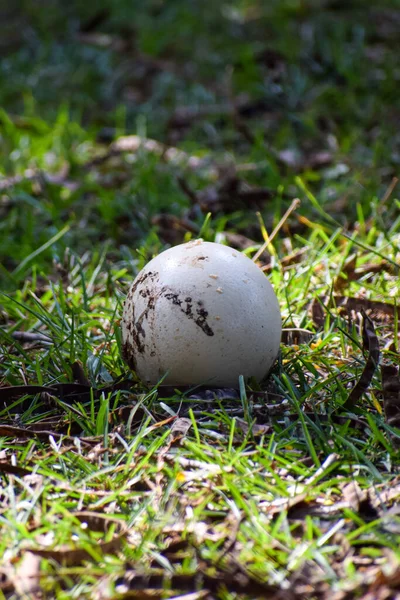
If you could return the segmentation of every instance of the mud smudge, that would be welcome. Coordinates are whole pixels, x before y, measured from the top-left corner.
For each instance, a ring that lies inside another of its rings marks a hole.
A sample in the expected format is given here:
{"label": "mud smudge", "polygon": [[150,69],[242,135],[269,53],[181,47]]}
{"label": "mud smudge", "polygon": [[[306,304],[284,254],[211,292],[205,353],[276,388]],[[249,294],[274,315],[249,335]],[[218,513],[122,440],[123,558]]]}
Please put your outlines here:
{"label": "mud smudge", "polygon": [[209,313],[203,307],[203,302],[198,300],[197,304],[198,308],[193,308],[193,301],[192,297],[186,296],[183,300],[177,292],[168,292],[163,294],[166,299],[171,301],[173,305],[178,306],[181,311],[188,319],[193,320],[196,325],[208,336],[213,336],[214,332],[207,321],[208,315]]}

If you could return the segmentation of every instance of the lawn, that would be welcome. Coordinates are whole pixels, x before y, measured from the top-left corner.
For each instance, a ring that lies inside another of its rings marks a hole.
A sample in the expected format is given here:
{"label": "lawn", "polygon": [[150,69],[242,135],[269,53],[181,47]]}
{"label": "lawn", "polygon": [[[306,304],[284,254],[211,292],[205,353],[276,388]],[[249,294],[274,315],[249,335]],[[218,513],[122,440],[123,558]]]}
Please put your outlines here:
{"label": "lawn", "polygon": [[[399,103],[400,1],[340,0],[235,0],[231,2],[101,0],[96,3],[21,0],[0,10],[0,599],[224,599],[387,600],[400,597],[400,409],[399,344],[400,186],[400,112]],[[236,388],[145,386],[121,359],[121,321],[124,299],[134,278],[150,259],[169,247],[198,238],[227,244],[256,259],[278,295],[284,328],[279,358],[264,382],[238,380]]]}

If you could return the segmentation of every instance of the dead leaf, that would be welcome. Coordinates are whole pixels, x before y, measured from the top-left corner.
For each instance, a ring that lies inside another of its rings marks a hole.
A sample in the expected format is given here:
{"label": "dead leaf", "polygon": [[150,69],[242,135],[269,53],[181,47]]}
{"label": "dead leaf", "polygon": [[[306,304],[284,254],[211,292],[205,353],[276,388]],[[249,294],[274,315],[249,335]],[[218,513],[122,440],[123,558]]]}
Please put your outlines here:
{"label": "dead leaf", "polygon": [[211,117],[226,116],[233,116],[234,108],[228,103],[222,103],[220,104],[211,104],[196,106],[178,106],[173,112],[168,122],[168,129],[177,129],[187,128],[193,124],[196,121]]}
{"label": "dead leaf", "polygon": [[239,399],[239,395],[237,390],[233,388],[198,388],[194,393],[189,396],[190,401],[191,400],[207,401],[209,402],[217,400],[235,400]]}
{"label": "dead leaf", "polygon": [[353,511],[357,513],[359,509],[360,503],[366,499],[367,495],[367,491],[362,491],[357,481],[354,480],[346,484],[342,489],[342,493],[343,499],[349,506]]}
{"label": "dead leaf", "polygon": [[171,428],[170,433],[167,441],[169,445],[179,442],[181,443],[186,436],[192,425],[191,419],[187,418],[179,418],[174,421]]}
{"label": "dead leaf", "polygon": [[311,315],[313,321],[317,328],[321,328],[324,326],[326,317],[325,314],[323,298],[319,299],[320,298],[315,298],[311,303],[310,307]]}
{"label": "dead leaf", "polygon": [[368,353],[367,361],[360,378],[353,388],[343,406],[344,409],[351,410],[360,398],[368,389],[376,369],[379,363],[380,356],[379,341],[376,335],[373,322],[363,310],[363,328],[362,332],[363,338],[363,350]]}
{"label": "dead leaf", "polygon": [[31,182],[33,186],[38,186],[40,190],[44,185],[49,183],[67,188],[72,191],[76,190],[81,186],[78,182],[68,179],[68,176],[70,167],[68,163],[65,163],[58,173],[47,173],[42,171],[31,169],[27,169],[23,175],[19,175],[8,177],[0,178],[0,191],[4,191],[17,185],[27,182]]}
{"label": "dead leaf", "polygon": [[[383,399],[384,411],[387,424],[400,429],[400,378],[397,366],[387,365],[382,365],[381,368],[382,379]],[[400,445],[400,438],[398,437],[392,436],[392,440],[396,445]]]}
{"label": "dead leaf", "polygon": [[315,336],[315,334],[305,329],[297,328],[284,328],[282,331],[282,336],[281,341],[283,344],[291,346],[292,345],[308,344]]}
{"label": "dead leaf", "polygon": [[263,507],[265,507],[267,514],[272,515],[280,513],[284,510],[290,512],[290,518],[297,518],[294,516],[296,513],[296,508],[301,510],[303,513],[304,509],[308,510],[311,503],[310,499],[308,499],[308,494],[303,492],[291,497],[281,497],[274,500],[268,503],[263,503]]}
{"label": "dead leaf", "polygon": [[333,156],[332,152],[324,150],[308,152],[293,148],[288,148],[277,153],[276,158],[284,165],[297,172],[300,172],[306,170],[318,170],[331,164],[333,160]]}
{"label": "dead leaf", "polygon": [[243,180],[237,177],[235,169],[227,169],[227,173],[223,177],[221,176],[217,183],[208,186],[199,192],[194,192],[182,177],[178,180],[182,189],[194,205],[199,207],[203,213],[211,212],[213,215],[221,212],[225,213],[247,208],[256,209],[261,209],[265,203],[275,197],[276,193],[273,189],[255,187],[248,184]]}
{"label": "dead leaf", "polygon": [[256,422],[252,423],[250,427],[246,420],[236,417],[236,423],[240,430],[246,435],[251,431],[252,436],[259,436],[267,434],[271,432],[273,426],[262,424],[257,424]]}
{"label": "dead leaf", "polygon": [[151,219],[151,223],[156,226],[159,237],[166,242],[174,245],[182,242],[186,233],[189,232],[197,236],[200,230],[198,225],[194,222],[185,218],[180,218],[175,215],[166,213],[156,215]]}
{"label": "dead leaf", "polygon": [[110,17],[110,13],[109,9],[100,9],[93,12],[88,19],[80,23],[79,32],[84,33],[88,33],[97,30],[98,27],[108,21]]}
{"label": "dead leaf", "polygon": [[396,314],[400,319],[400,307],[384,302],[369,300],[365,298],[357,298],[346,296],[335,295],[333,296],[322,296],[317,299],[314,299],[310,305],[312,317],[315,324],[319,327],[323,326],[325,319],[325,314],[322,305],[330,309],[336,308],[340,309],[340,313],[353,318],[358,313],[363,311],[376,322],[386,323],[393,322]]}
{"label": "dead leaf", "polygon": [[[306,246],[281,258],[279,262],[283,270],[286,270],[290,268],[294,265],[299,264],[302,260],[305,254],[309,253],[309,248],[310,247]],[[261,267],[261,270],[265,271],[269,271],[273,269],[273,264],[269,263]]]}
{"label": "dead leaf", "polygon": [[0,473],[3,473],[15,475],[23,477],[23,476],[32,474],[31,471],[25,468],[16,465],[12,465],[9,461],[0,460]]}
{"label": "dead leaf", "polygon": [[[125,522],[118,519],[114,519],[103,514],[85,511],[74,513],[74,515],[81,523],[86,525],[88,529],[92,531],[108,533],[111,527],[115,528],[116,533],[110,541],[102,542],[97,539],[93,541],[93,549],[102,554],[108,554],[115,553],[120,547],[128,532]],[[39,557],[46,558],[51,558],[61,564],[70,565],[76,565],[86,560],[93,561],[93,555],[84,548],[76,547],[75,548],[65,545],[58,548],[32,547],[28,548],[28,551]]]}
{"label": "dead leaf", "polygon": [[75,382],[81,385],[83,385],[87,388],[91,388],[91,384],[86,375],[82,364],[81,361],[77,360],[71,365],[72,373]]}
{"label": "dead leaf", "polygon": [[341,293],[348,287],[350,282],[356,279],[355,271],[357,264],[358,257],[356,253],[347,259],[339,274],[335,279],[333,283],[333,288],[336,293]]}
{"label": "dead leaf", "polygon": [[81,32],[77,34],[77,40],[81,43],[96,46],[102,48],[106,48],[116,52],[127,52],[131,50],[131,43],[127,40],[119,36],[107,34],[108,33],[92,32]]}
{"label": "dead leaf", "polygon": [[[57,383],[50,386],[28,385],[24,385],[0,387],[0,402],[6,404],[11,400],[25,396],[40,394],[46,394],[58,398],[62,401],[69,404],[73,411],[72,404],[75,402],[83,402],[90,399],[92,394],[97,399],[106,394],[119,390],[130,391],[136,384],[131,380],[119,380],[112,384],[97,388],[83,383]],[[82,382],[86,380],[85,373],[78,374],[77,367],[73,366],[74,376],[80,377]],[[19,410],[21,410],[21,404],[19,404]],[[33,425],[29,428],[33,431]]]}
{"label": "dead leaf", "polygon": [[[370,590],[374,592],[378,590],[383,586],[387,586],[393,590],[398,590],[400,587],[400,564],[398,558],[391,551],[385,564],[383,569],[379,567],[379,570],[374,580],[370,585]],[[386,598],[396,598],[392,594]],[[398,598],[398,595],[395,596]]]}
{"label": "dead leaf", "polygon": [[[226,242],[230,246],[240,251],[250,248],[256,248],[260,246],[260,242],[253,240],[242,234],[232,232],[224,231],[219,234],[220,239]],[[271,263],[271,256],[265,249],[260,256],[259,261],[266,265]]]}
{"label": "dead leaf", "polygon": [[232,594],[242,596],[248,596],[252,598],[262,598],[270,600],[301,600],[302,596],[297,595],[289,590],[282,590],[276,585],[265,583],[258,580],[246,573],[244,569],[230,572],[218,570],[209,574],[203,570],[185,574],[173,574],[168,577],[162,569],[152,569],[145,574],[140,573],[135,569],[129,570],[114,584],[120,600],[131,598],[141,599],[148,598],[157,598],[157,592],[166,588],[176,591],[191,591],[199,587],[203,590],[213,594],[218,594],[225,589]]}
{"label": "dead leaf", "polygon": [[48,336],[39,332],[33,332],[15,331],[11,334],[12,338],[22,343],[32,343],[36,342],[45,345],[49,345],[53,344],[52,339]]}
{"label": "dead leaf", "polygon": [[374,493],[372,489],[362,490],[357,481],[354,480],[345,485],[342,489],[343,500],[348,504],[351,509],[366,521],[370,521],[379,518],[378,503],[374,497]]}
{"label": "dead leaf", "polygon": [[[40,429],[41,425],[40,422],[29,425],[27,428],[16,427],[7,425],[0,425],[0,436],[9,437],[15,439],[32,439],[36,437],[45,441],[48,441],[50,436],[56,439],[60,439],[67,441],[74,442],[75,438],[72,436],[62,434],[47,430]],[[98,443],[102,436],[92,437],[80,437],[80,443],[90,445]]]}
{"label": "dead leaf", "polygon": [[13,583],[15,591],[19,598],[28,598],[31,600],[37,600],[42,597],[40,586],[40,565],[41,561],[40,557],[34,554],[28,550],[23,553],[23,557],[18,563],[15,570],[11,575],[11,579]]}
{"label": "dead leaf", "polygon": [[[104,161],[118,153],[127,153],[136,154],[139,150],[159,156],[164,162],[186,167],[190,169],[195,169],[208,166],[210,161],[206,158],[200,158],[196,156],[187,154],[187,153],[175,147],[166,145],[153,139],[147,138],[143,138],[137,135],[120,136],[111,146],[109,152],[105,155],[96,160]],[[93,163],[87,163],[86,167],[90,166]]]}

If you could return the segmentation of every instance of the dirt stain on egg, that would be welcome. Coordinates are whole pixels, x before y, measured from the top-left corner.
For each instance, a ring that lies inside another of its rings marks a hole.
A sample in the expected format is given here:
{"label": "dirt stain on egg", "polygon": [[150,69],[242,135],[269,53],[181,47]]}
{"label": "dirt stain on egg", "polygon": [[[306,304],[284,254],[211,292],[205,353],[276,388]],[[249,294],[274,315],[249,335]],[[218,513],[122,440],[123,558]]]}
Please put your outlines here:
{"label": "dirt stain on egg", "polygon": [[[122,346],[122,357],[131,369],[135,371],[137,362],[137,354],[143,354],[145,351],[145,344],[144,339],[146,336],[146,332],[143,326],[143,321],[148,318],[149,312],[154,310],[156,298],[154,291],[154,286],[160,273],[149,271],[138,278],[132,286],[127,296],[124,309],[124,324],[129,334]],[[136,292],[139,286],[143,286],[139,293],[143,299],[147,299],[147,307],[137,318],[135,314],[135,305],[133,299]]]}
{"label": "dirt stain on egg", "polygon": [[182,265],[188,265],[194,268],[197,268],[204,269],[204,263],[209,261],[209,257],[207,256],[199,255],[201,256],[192,256],[188,255],[190,256],[185,256],[181,258],[179,262],[181,266]]}
{"label": "dirt stain on egg", "polygon": [[197,301],[196,306],[193,306],[194,302],[192,297],[185,295],[183,299],[180,294],[175,292],[164,290],[164,297],[174,305],[179,307],[180,311],[190,320],[193,320],[196,325],[208,336],[213,336],[214,332],[208,323],[207,320],[209,313],[204,309],[202,301]]}
{"label": "dirt stain on egg", "polygon": [[[194,322],[207,336],[214,336],[214,332],[208,322],[209,313],[204,307],[202,299],[196,302],[189,295],[173,291],[165,287],[157,288],[157,284],[159,280],[159,273],[150,271],[142,275],[132,286],[127,296],[124,311],[124,324],[129,335],[122,346],[122,357],[132,370],[136,370],[138,354],[145,355],[146,347],[145,343],[146,331],[144,321],[148,321],[151,314],[154,314],[157,299],[162,296],[181,311],[183,315]],[[134,298],[140,285],[139,295],[147,302],[140,315],[136,314]],[[156,353],[153,348],[149,355],[154,358]]]}

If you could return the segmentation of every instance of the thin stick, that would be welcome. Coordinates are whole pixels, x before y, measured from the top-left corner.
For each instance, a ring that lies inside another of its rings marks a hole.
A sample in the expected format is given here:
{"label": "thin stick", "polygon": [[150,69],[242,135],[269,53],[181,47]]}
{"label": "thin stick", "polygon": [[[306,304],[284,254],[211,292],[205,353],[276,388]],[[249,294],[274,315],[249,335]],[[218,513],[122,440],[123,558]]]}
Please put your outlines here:
{"label": "thin stick", "polygon": [[272,241],[292,212],[299,207],[301,202],[299,198],[295,198],[292,202],[290,206],[281,219],[269,237],[260,248],[254,256],[252,260],[256,262],[261,255]]}

